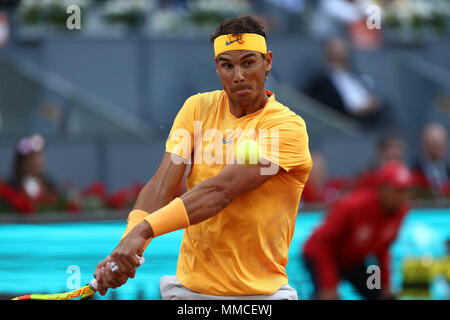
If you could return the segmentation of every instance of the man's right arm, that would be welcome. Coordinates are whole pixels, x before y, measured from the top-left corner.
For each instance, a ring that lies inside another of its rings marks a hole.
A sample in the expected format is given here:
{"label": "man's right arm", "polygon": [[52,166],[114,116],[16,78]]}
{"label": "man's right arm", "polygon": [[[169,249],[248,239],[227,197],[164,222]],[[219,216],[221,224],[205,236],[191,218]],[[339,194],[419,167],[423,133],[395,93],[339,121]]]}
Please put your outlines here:
{"label": "man's right arm", "polygon": [[[128,217],[127,227],[122,237],[121,243],[135,227],[141,224],[149,213],[155,212],[170,203],[174,198],[176,190],[184,174],[186,167],[186,161],[180,161],[189,157],[193,149],[194,126],[196,109],[200,104],[200,95],[194,95],[187,99],[183,106],[178,113],[175,119],[165,146],[165,153],[159,167],[154,175],[143,188],[139,194],[133,210]],[[110,272],[108,265],[111,260],[111,256],[109,256],[98,264],[94,275],[99,285],[99,291],[103,296],[106,292],[107,288],[114,288],[126,282],[129,277],[134,277],[135,268],[122,268],[132,270],[129,274],[121,274],[121,272]],[[133,256],[133,266],[138,266],[138,259]],[[144,251],[150,240],[150,238],[141,247]],[[178,131],[182,131],[182,137],[177,135]],[[103,271],[109,269],[108,273]],[[175,158],[176,161],[171,161]]]}
{"label": "man's right arm", "polygon": [[[170,201],[174,199],[175,192],[184,174],[186,167],[185,161],[172,161],[172,157],[180,158],[173,154],[166,152],[164,155],[160,165],[153,177],[149,180],[140,192],[133,209],[136,210],[142,210],[146,212],[153,212],[167,205]],[[98,264],[94,275],[101,288],[106,288],[110,287],[114,288],[126,282],[129,277],[133,278],[135,273],[135,268],[131,274],[122,274],[119,272],[114,273],[114,279],[110,274],[102,272],[111,262],[111,257],[109,256]],[[125,232],[122,239],[137,225],[144,221],[145,216],[133,216],[130,214]],[[100,293],[104,295],[107,289],[100,289]],[[151,240],[148,240],[144,247],[145,248]]]}
{"label": "man's right arm", "polygon": [[[149,212],[154,212],[168,204],[168,203],[174,199],[175,193],[182,179],[187,165],[177,155],[166,152],[164,155],[160,165],[154,176],[150,179],[140,192],[133,209],[128,218],[127,227],[122,237],[122,239],[137,225],[142,222]],[[172,157],[175,157],[177,161],[172,161]],[[150,241],[149,239],[144,247],[146,247]]]}
{"label": "man's right arm", "polygon": [[181,161],[177,161],[178,164],[172,161],[172,157],[179,157],[166,151],[158,169],[155,174],[143,188],[140,193],[135,204],[134,209],[141,210],[148,212],[153,212],[168,204],[174,197],[175,192],[183,177],[186,166],[186,164]]}

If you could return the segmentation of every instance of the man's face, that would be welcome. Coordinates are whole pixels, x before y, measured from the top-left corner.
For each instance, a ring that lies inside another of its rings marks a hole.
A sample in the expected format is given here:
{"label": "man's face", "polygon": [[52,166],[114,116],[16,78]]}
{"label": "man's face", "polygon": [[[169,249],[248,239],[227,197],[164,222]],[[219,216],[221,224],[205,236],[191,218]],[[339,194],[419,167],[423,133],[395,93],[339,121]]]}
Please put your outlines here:
{"label": "man's face", "polygon": [[251,105],[264,91],[265,75],[270,71],[272,64],[272,54],[270,51],[263,57],[259,52],[247,50],[235,50],[222,53],[215,58],[217,73],[221,81],[223,87],[229,98],[232,103],[241,106]]}
{"label": "man's face", "polygon": [[36,152],[33,152],[27,156],[26,157],[24,163],[24,170],[27,175],[36,176],[40,176],[44,173],[45,161],[44,153],[40,151]]}
{"label": "man's face", "polygon": [[349,65],[349,51],[347,43],[341,39],[333,39],[328,43],[327,52],[327,62],[332,66],[341,68],[348,69]]}
{"label": "man's face", "polygon": [[385,147],[381,150],[379,154],[380,162],[382,164],[388,161],[393,160],[397,160],[401,161],[404,159],[405,155],[406,147],[403,141],[399,139],[393,139],[387,143]]}
{"label": "man's face", "polygon": [[442,160],[445,156],[447,151],[447,140],[445,132],[440,132],[436,130],[430,132],[424,137],[423,147],[426,155],[433,161],[438,161]]}
{"label": "man's face", "polygon": [[393,213],[397,211],[400,207],[407,203],[409,198],[410,192],[409,188],[402,188],[390,186],[381,186],[379,190],[381,205],[385,209],[387,213]]}

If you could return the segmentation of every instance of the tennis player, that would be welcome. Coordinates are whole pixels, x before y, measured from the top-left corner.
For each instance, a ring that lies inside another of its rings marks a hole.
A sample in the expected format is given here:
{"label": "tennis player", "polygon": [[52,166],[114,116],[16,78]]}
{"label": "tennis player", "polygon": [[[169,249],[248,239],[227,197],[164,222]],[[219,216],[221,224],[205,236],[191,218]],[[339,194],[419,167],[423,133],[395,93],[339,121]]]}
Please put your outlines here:
{"label": "tennis player", "polygon": [[[178,260],[176,276],[163,276],[160,282],[161,296],[165,299],[297,299],[297,291],[289,286],[286,271],[289,248],[293,235],[300,197],[312,166],[307,133],[304,120],[275,99],[275,94],[265,89],[265,81],[272,67],[272,52],[267,50],[265,33],[261,24],[248,15],[222,21],[211,39],[214,45],[214,61],[223,89],[194,95],[188,98],[176,117],[166,143],[166,150],[159,168],[142,190],[128,218],[128,225],[120,242],[108,257],[99,263],[94,274],[98,284],[100,294],[104,295],[108,289],[123,285],[129,277],[134,277],[138,262],[136,251],[145,249],[151,239],[166,233],[185,228]],[[230,161],[228,150],[238,141],[239,132],[254,132],[260,147],[260,160],[251,166]],[[187,192],[174,199],[174,193],[183,176],[187,163],[191,164],[187,180]],[[110,262],[115,260],[121,272],[111,272]]]}

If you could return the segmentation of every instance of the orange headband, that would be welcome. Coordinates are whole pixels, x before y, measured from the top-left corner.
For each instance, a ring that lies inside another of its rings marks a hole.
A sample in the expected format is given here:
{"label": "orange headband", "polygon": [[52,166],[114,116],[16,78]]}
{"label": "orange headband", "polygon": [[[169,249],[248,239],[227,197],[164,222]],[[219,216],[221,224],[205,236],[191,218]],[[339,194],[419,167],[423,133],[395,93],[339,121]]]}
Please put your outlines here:
{"label": "orange headband", "polygon": [[252,33],[245,33],[237,36],[230,34],[224,35],[217,37],[214,41],[214,45],[215,57],[222,53],[227,51],[238,50],[247,50],[256,51],[265,54],[267,53],[267,49],[266,42],[264,37],[258,34]]}

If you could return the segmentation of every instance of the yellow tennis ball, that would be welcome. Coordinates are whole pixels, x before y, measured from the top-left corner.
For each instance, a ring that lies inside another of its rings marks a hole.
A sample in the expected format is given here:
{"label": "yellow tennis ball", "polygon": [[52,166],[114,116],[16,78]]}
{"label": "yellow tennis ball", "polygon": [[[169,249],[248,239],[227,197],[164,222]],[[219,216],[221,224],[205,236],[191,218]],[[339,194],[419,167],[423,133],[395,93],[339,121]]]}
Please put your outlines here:
{"label": "yellow tennis ball", "polygon": [[236,150],[236,159],[238,164],[243,164],[248,165],[252,164],[254,165],[258,163],[259,163],[259,147],[257,142],[253,140],[247,139],[245,139],[238,144]]}

